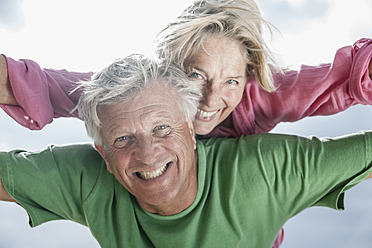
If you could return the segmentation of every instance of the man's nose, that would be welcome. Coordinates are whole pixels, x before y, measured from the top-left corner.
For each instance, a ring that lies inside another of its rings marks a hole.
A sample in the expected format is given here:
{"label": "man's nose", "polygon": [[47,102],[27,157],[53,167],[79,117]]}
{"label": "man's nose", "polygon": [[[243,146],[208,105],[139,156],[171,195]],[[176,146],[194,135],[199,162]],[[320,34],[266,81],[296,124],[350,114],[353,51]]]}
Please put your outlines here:
{"label": "man's nose", "polygon": [[158,145],[154,142],[153,137],[149,138],[144,138],[138,141],[135,154],[136,160],[140,162],[145,165],[150,165],[154,163],[156,161],[158,153],[159,152]]}

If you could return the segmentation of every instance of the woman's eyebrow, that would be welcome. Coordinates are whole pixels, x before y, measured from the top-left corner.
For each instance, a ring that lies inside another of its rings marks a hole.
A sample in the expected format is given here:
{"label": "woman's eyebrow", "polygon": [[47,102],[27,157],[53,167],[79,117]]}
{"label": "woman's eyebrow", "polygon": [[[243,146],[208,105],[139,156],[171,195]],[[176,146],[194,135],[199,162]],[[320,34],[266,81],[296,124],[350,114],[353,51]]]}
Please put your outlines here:
{"label": "woman's eyebrow", "polygon": [[[229,79],[244,79],[245,76],[244,75],[240,75],[238,74],[240,73],[236,73],[239,75],[234,76],[224,76],[224,78]],[[206,75],[207,76],[208,76],[207,72],[199,67],[195,66],[193,66],[189,68],[194,69]]]}
{"label": "woman's eyebrow", "polygon": [[196,66],[192,66],[191,69],[194,69],[203,73],[206,74],[206,73],[207,72],[202,69]]}

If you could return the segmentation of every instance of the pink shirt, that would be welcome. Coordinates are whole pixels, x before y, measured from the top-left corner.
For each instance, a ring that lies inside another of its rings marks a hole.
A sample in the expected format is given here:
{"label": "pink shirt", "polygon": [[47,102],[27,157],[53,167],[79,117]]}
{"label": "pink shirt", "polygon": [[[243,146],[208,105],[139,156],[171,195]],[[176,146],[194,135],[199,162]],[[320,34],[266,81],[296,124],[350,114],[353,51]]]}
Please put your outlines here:
{"label": "pink shirt", "polygon": [[[308,116],[336,114],[356,104],[372,104],[372,83],[369,75],[368,66],[372,56],[372,39],[361,39],[352,46],[347,46],[338,50],[332,64],[324,64],[317,66],[307,66],[303,65],[299,71],[288,71],[284,75],[274,74],[274,80],[278,90],[274,93],[268,93],[260,88],[253,77],[249,79],[241,102],[227,119],[212,131],[210,136],[235,136],[246,135],[269,131],[281,122],[293,122]],[[4,111],[20,124],[30,129],[37,130],[41,129],[47,124],[52,122],[53,118],[73,116],[78,117],[77,111],[72,112],[80,96],[80,92],[71,92],[75,86],[74,82],[88,80],[93,73],[79,73],[63,70],[43,69],[33,61],[24,59],[17,61],[6,57],[8,65],[8,74],[15,97],[20,106],[0,105]]]}

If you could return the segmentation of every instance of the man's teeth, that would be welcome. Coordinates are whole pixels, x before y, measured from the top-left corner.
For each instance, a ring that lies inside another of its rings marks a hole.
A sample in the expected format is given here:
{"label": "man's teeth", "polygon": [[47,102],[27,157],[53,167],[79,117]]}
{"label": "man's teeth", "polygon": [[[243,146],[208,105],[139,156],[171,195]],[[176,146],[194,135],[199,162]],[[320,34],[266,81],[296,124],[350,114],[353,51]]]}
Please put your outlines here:
{"label": "man's teeth", "polygon": [[154,171],[144,171],[138,172],[136,173],[139,178],[146,180],[153,179],[158,177],[162,175],[167,170],[168,166],[168,164],[167,164],[163,166]]}
{"label": "man's teeth", "polygon": [[197,112],[197,114],[199,117],[206,118],[210,117],[217,113],[219,111],[208,112],[198,109]]}

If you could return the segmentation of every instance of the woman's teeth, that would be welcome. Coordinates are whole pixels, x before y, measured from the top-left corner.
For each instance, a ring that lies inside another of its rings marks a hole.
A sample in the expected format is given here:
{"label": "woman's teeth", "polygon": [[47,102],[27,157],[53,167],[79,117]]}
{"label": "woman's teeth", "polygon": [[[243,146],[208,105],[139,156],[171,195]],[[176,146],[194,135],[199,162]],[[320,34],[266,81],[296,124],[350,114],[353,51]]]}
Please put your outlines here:
{"label": "woman's teeth", "polygon": [[219,111],[208,112],[198,109],[197,112],[197,114],[199,117],[206,118],[210,117],[217,113]]}
{"label": "woman's teeth", "polygon": [[168,168],[168,164],[167,164],[163,166],[154,171],[146,171],[136,172],[136,175],[140,178],[144,180],[148,180],[156,178],[164,174],[164,173],[167,169]]}

